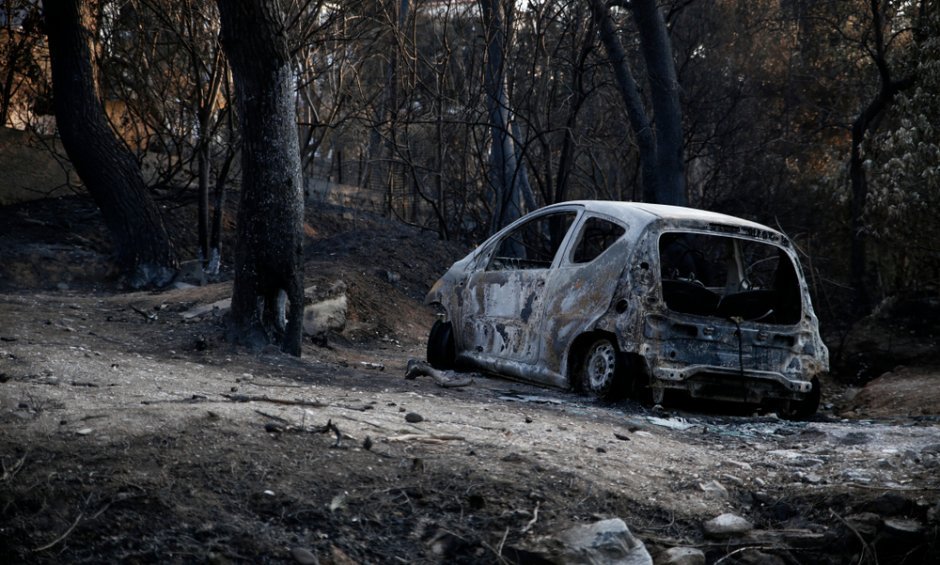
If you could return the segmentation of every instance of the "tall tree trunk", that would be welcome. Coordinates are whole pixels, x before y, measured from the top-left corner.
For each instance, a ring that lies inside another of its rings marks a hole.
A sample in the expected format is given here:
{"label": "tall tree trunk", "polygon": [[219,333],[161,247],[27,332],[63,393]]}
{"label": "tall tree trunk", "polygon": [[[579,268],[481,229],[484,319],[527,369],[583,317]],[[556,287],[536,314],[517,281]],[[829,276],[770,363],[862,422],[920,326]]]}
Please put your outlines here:
{"label": "tall tree trunk", "polygon": [[[558,165],[555,186],[554,202],[561,202],[567,199],[570,175],[574,167],[575,151],[575,145],[574,132],[577,125],[577,118],[582,107],[588,98],[588,94],[584,87],[584,78],[588,56],[593,52],[594,41],[585,40],[582,44],[572,74],[571,96]],[[592,17],[588,22],[587,38],[593,37],[594,33],[595,22]],[[578,5],[578,21],[582,21],[582,6]]]}
{"label": "tall tree trunk", "polygon": [[658,190],[656,167],[656,147],[654,134],[643,103],[638,86],[631,69],[624,50],[616,31],[612,17],[604,0],[589,0],[596,20],[601,40],[607,52],[615,80],[637,142],[643,187],[643,200],[649,202],[656,202]]}
{"label": "tall tree trunk", "polygon": [[679,102],[678,85],[671,46],[661,11],[654,0],[633,0],[629,5],[639,30],[641,48],[646,64],[653,109],[653,121],[649,118],[636,81],[631,70],[608,8],[604,0],[590,0],[601,38],[605,48],[638,145],[642,179],[644,200],[662,204],[687,205],[684,174],[682,116]]}
{"label": "tall tree trunk", "polygon": [[687,205],[684,171],[682,115],[679,98],[679,90],[671,44],[662,13],[655,0],[633,0],[630,4],[640,36],[640,44],[647,70],[655,124],[656,146],[656,170],[657,174],[656,201],[664,204]]}
{"label": "tall tree trunk", "polygon": [[867,235],[864,223],[864,214],[868,193],[867,179],[863,164],[862,145],[867,134],[874,129],[878,119],[893,102],[897,94],[913,86],[916,78],[913,74],[900,80],[893,80],[885,49],[884,33],[883,6],[880,0],[870,0],[869,5],[871,12],[871,29],[873,33],[874,46],[869,52],[879,73],[879,91],[853,121],[851,131],[850,175],[851,192],[850,215],[851,242],[850,255],[850,272],[855,295],[855,312],[860,316],[868,314],[873,306],[868,280],[867,251]]}
{"label": "tall tree trunk", "polygon": [[[400,48],[402,42],[400,36],[404,31],[409,15],[409,0],[398,0],[397,11],[397,24],[393,51],[390,55],[386,72],[386,85],[383,99],[376,109],[374,123],[371,129],[365,173],[361,186],[368,190],[373,177],[385,179],[385,187],[387,191],[387,214],[393,215],[393,179],[394,171],[390,160],[395,143],[391,137],[396,132],[399,104],[398,95]],[[380,130],[387,123],[389,135],[384,143]]]}
{"label": "tall tree trunk", "polygon": [[301,350],[303,311],[303,197],[300,159],[293,101],[293,79],[282,11],[278,0],[218,0],[221,17],[221,39],[232,69],[242,134],[242,187],[236,234],[235,275],[232,302],[230,336],[234,341],[256,348],[268,343],[278,343],[283,351],[299,357]]}
{"label": "tall tree trunk", "polygon": [[505,11],[501,0],[480,0],[487,45],[487,59],[484,79],[492,136],[490,159],[490,181],[495,194],[490,230],[494,233],[524,214],[527,202],[532,202],[531,188],[520,159],[511,121],[510,103],[506,85],[506,73],[504,58],[507,46]]}
{"label": "tall tree trunk", "polygon": [[63,144],[76,171],[101,211],[115,248],[117,262],[126,285],[132,288],[166,285],[174,277],[178,265],[175,253],[158,209],[147,189],[135,158],[110,128],[99,97],[91,54],[92,18],[80,0],[57,0],[44,3],[52,73],[54,102],[57,124]]}

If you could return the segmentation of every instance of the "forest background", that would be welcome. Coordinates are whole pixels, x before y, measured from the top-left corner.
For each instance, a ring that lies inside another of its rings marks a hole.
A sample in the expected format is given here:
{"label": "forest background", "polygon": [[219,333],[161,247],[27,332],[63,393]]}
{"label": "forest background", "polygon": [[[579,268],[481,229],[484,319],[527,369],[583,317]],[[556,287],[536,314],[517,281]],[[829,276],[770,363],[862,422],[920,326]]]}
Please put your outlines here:
{"label": "forest background", "polygon": [[[265,145],[264,135],[244,133],[250,106],[237,101],[240,51],[248,62],[278,60],[296,136],[300,184],[308,207],[324,201],[370,209],[471,246],[527,211],[559,201],[587,198],[678,203],[750,218],[779,228],[792,237],[804,258],[818,310],[831,331],[845,328],[890,296],[936,296],[940,274],[940,99],[940,16],[937,1],[781,0],[558,1],[296,1],[247,3],[153,0],[46,2],[57,11],[73,6],[72,20],[51,18],[38,0],[3,0],[0,10],[0,111],[5,151],[18,144],[51,152],[61,163],[60,181],[27,188],[36,196],[85,191],[90,184],[68,143],[60,144],[62,105],[73,105],[78,96],[55,96],[55,31],[71,22],[88,50],[91,102],[104,110],[105,131],[79,127],[80,143],[95,146],[93,135],[112,135],[139,171],[146,196],[163,211],[198,202],[193,250],[170,250],[158,262],[171,271],[192,253],[210,276],[239,260],[221,246],[225,203],[241,193],[241,209],[252,206],[243,183],[246,155]],[[158,285],[166,281],[151,275],[130,286]],[[279,136],[271,145],[294,144],[292,136]],[[81,62],[59,60],[61,68],[77,69]]]}

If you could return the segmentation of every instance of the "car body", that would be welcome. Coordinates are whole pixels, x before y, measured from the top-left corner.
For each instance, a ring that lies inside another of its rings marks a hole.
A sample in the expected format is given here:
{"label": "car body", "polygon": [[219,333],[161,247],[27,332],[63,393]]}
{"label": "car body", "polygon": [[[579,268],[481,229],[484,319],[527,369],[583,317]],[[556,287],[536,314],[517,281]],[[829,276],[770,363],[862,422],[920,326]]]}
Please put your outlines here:
{"label": "car body", "polygon": [[819,401],[818,375],[828,370],[828,351],[821,339],[808,288],[792,243],[781,233],[764,225],[726,215],[682,207],[610,201],[574,201],[549,206],[529,214],[497,233],[451,267],[429,292],[425,301],[437,307],[441,316],[429,336],[428,359],[436,367],[470,366],[490,372],[559,387],[582,389],[602,396],[625,390],[659,403],[668,390],[679,390],[697,398],[780,405],[780,409],[802,415],[814,413]]}

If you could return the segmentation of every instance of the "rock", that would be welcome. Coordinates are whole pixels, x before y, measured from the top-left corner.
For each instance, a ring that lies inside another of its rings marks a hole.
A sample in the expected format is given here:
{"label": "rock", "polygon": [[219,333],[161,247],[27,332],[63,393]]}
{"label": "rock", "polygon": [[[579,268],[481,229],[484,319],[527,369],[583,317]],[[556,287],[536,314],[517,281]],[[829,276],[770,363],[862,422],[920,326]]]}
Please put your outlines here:
{"label": "rock", "polygon": [[331,561],[333,565],[358,565],[356,561],[349,557],[343,550],[336,546],[332,544],[331,549],[330,561]]}
{"label": "rock", "polygon": [[742,565],[786,565],[787,561],[780,556],[762,551],[756,548],[748,548],[741,552],[735,555],[735,563],[739,563]]}
{"label": "rock", "polygon": [[[201,261],[197,259],[181,262],[178,270],[174,279],[174,284],[178,283],[185,284],[192,286],[201,286],[206,284],[205,273]],[[178,288],[186,288],[184,287],[175,287]]]}
{"label": "rock", "polygon": [[223,314],[231,308],[231,298],[226,298],[210,304],[197,306],[192,308],[181,314],[184,321],[193,321],[197,318],[209,314],[216,316]]}
{"label": "rock", "polygon": [[319,565],[319,559],[310,551],[304,548],[295,547],[291,549],[290,553],[296,562],[305,565]]}
{"label": "rock", "polygon": [[883,524],[886,532],[894,536],[903,537],[918,537],[923,534],[925,528],[923,524],[918,521],[909,519],[891,518],[884,520]]}
{"label": "rock", "polygon": [[707,536],[718,538],[725,538],[745,534],[753,529],[753,525],[747,520],[741,517],[731,513],[725,513],[703,524],[704,531]]}
{"label": "rock", "polygon": [[575,526],[554,535],[554,542],[561,545],[553,549],[551,557],[556,562],[571,565],[583,564],[588,565],[652,565],[652,560],[643,542],[632,535],[627,526],[621,519],[615,518],[584,525]]}
{"label": "rock", "polygon": [[723,499],[727,498],[729,494],[727,489],[719,482],[714,480],[704,483],[700,483],[699,488],[711,498]]}
{"label": "rock", "polygon": [[907,514],[916,507],[913,501],[899,494],[889,492],[880,495],[863,506],[862,511],[871,512],[884,516],[895,516]]}
{"label": "rock", "polygon": [[83,428],[75,431],[76,435],[83,436],[89,435],[93,432],[92,428]]}
{"label": "rock", "polygon": [[348,301],[345,293],[341,295],[308,305],[304,310],[304,334],[310,336],[318,336],[330,331],[341,331],[345,328],[347,317]]}
{"label": "rock", "polygon": [[667,550],[658,556],[657,561],[657,565],[705,565],[706,561],[705,555],[700,549],[685,547],[675,547]]}
{"label": "rock", "polygon": [[414,412],[410,412],[405,415],[405,420],[410,423],[418,423],[423,421],[425,419],[419,414]]}

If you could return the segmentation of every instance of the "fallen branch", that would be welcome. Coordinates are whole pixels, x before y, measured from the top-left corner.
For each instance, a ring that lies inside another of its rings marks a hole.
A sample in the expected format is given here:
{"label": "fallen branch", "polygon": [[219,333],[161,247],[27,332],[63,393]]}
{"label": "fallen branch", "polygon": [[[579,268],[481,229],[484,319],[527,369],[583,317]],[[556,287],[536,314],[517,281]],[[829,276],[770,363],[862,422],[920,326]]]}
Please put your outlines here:
{"label": "fallen branch", "polygon": [[520,530],[523,534],[527,533],[537,522],[538,518],[538,513],[540,505],[539,501],[535,501],[537,502],[533,511],[533,516],[531,520]]}
{"label": "fallen branch", "polygon": [[140,402],[144,405],[151,405],[169,403],[182,403],[187,404],[208,402],[208,398],[202,395],[194,394],[189,398],[181,399],[146,400]]}
{"label": "fallen branch", "polygon": [[265,395],[259,396],[235,394],[222,394],[223,397],[235,402],[265,402],[283,405],[304,406],[322,408],[330,405],[319,401],[298,400],[282,399],[269,397]]}
{"label": "fallen branch", "polygon": [[866,553],[870,553],[874,558],[876,565],[877,563],[877,553],[873,551],[869,544],[858,530],[854,527],[845,519],[833,510],[830,508],[829,510],[832,516],[833,516],[843,523],[858,539],[862,546],[862,553],[859,559],[860,564],[863,560]]}
{"label": "fallen branch", "polygon": [[412,380],[422,375],[431,376],[440,387],[447,388],[451,388],[464,387],[473,384],[472,376],[455,376],[452,371],[442,371],[435,369],[425,362],[416,359],[412,359],[408,362],[405,374],[405,379]]}
{"label": "fallen branch", "polygon": [[402,435],[386,437],[384,441],[393,443],[413,441],[421,443],[437,444],[449,441],[465,441],[465,437],[461,436],[445,434],[404,434]]}
{"label": "fallen branch", "polygon": [[133,311],[137,313],[142,316],[149,321],[156,321],[158,318],[157,314],[152,312],[148,312],[140,309],[132,305],[131,307]]}
{"label": "fallen branch", "polygon": [[290,421],[282,417],[267,413],[263,411],[255,409],[255,412],[265,417],[279,422],[285,424],[290,424]]}
{"label": "fallen branch", "polygon": [[2,477],[0,477],[0,482],[4,482],[11,481],[22,468],[24,466],[28,453],[27,452],[9,468],[6,467],[5,459],[0,459],[0,466],[2,466]]}
{"label": "fallen branch", "polygon": [[940,491],[940,488],[922,487],[897,487],[885,486],[871,485],[856,483],[843,483],[843,486],[871,490],[903,492],[935,492]]}
{"label": "fallen branch", "polygon": [[333,431],[336,437],[336,441],[332,447],[335,448],[341,448],[341,442],[343,438],[343,435],[335,424],[334,424],[330,418],[327,423],[327,424],[321,427],[315,428],[311,431],[315,433],[328,433],[329,431]]}
{"label": "fallen branch", "polygon": [[753,550],[765,550],[780,549],[772,546],[745,546],[737,549],[727,554],[716,561],[714,565],[718,565],[723,562],[735,555],[746,551]]}
{"label": "fallen branch", "polygon": [[77,518],[67,530],[61,535],[57,538],[51,542],[43,546],[36,548],[31,551],[35,552],[41,552],[50,549],[58,544],[67,538],[77,526],[83,517],[83,513],[80,512]]}

